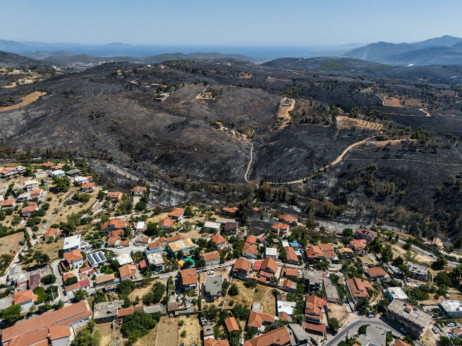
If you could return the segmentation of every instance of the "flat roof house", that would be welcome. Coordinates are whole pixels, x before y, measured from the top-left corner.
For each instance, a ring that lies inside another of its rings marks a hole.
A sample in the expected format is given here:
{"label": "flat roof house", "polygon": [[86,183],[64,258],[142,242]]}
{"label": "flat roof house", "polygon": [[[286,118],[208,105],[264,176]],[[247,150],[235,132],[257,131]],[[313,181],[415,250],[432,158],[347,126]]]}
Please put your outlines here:
{"label": "flat roof house", "polygon": [[223,278],[222,274],[218,274],[216,275],[207,277],[205,282],[203,286],[204,292],[209,301],[213,301],[219,297],[221,296],[221,292],[223,283]]}
{"label": "flat roof house", "polygon": [[412,336],[418,338],[423,335],[432,322],[432,315],[416,307],[411,305],[404,301],[399,299],[395,299],[389,305],[387,309],[387,317],[395,323],[405,328],[408,333]]}
{"label": "flat roof house", "polygon": [[165,266],[165,262],[161,253],[150,253],[145,257],[147,257],[147,261],[151,268],[156,271],[158,272],[163,271]]}
{"label": "flat roof house", "polygon": [[67,252],[80,249],[81,243],[81,235],[79,234],[80,235],[69,236],[71,237],[66,237],[64,240],[63,251],[64,253]]}

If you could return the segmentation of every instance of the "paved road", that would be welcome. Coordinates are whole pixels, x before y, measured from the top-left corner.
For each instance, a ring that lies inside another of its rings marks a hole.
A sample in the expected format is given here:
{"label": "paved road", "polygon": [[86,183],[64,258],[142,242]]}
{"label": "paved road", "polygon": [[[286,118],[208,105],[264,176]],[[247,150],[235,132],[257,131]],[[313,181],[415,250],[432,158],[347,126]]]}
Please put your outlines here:
{"label": "paved road", "polygon": [[[422,255],[424,255],[433,258],[435,261],[437,258],[434,254],[419,247],[415,245],[411,245],[411,250],[412,250]],[[459,265],[460,263],[452,261],[448,261],[448,266],[451,267],[455,267]],[[406,242],[400,239],[398,241],[399,244],[404,245],[406,244]]]}
{"label": "paved road", "polygon": [[401,337],[403,337],[402,333],[380,320],[376,319],[364,318],[357,318],[359,319],[352,320],[344,325],[341,331],[323,346],[334,346],[339,344],[340,342],[345,340],[346,336],[352,337],[355,332],[363,325],[367,324],[373,326],[381,327],[388,330],[393,332],[394,335]]}

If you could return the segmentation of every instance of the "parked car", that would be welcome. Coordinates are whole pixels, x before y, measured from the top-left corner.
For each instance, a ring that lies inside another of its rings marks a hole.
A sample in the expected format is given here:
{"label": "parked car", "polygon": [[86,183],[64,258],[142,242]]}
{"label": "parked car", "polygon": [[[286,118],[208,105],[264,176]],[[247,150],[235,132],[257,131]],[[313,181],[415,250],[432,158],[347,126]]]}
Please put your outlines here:
{"label": "parked car", "polygon": [[447,293],[443,296],[447,299],[451,298],[449,297],[451,296]]}
{"label": "parked car", "polygon": [[433,326],[432,330],[435,334],[439,334],[438,330],[434,327]]}

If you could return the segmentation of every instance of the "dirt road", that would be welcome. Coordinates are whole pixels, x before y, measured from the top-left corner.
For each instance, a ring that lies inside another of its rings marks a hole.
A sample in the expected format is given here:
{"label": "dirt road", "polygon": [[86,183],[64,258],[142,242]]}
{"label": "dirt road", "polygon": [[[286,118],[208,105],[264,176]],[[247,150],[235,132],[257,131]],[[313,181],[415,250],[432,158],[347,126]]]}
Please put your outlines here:
{"label": "dirt road", "polygon": [[23,97],[21,102],[12,106],[0,107],[0,112],[4,112],[6,111],[18,109],[22,107],[26,106],[37,101],[40,97],[45,95],[47,93],[43,92],[40,92],[36,91]]}

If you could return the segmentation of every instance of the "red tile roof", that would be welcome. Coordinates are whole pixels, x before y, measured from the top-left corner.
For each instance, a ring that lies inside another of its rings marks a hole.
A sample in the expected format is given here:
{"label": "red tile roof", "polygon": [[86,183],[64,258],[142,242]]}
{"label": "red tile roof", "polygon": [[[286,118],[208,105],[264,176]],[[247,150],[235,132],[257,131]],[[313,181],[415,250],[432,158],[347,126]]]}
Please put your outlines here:
{"label": "red tile roof", "polygon": [[159,223],[159,227],[163,227],[174,228],[174,220],[169,218],[166,218],[162,220]]}
{"label": "red tile roof", "polygon": [[167,215],[170,217],[174,217],[178,218],[182,216],[184,212],[184,209],[182,208],[175,208]]}
{"label": "red tile roof", "polygon": [[322,244],[322,243],[318,245],[321,249],[323,253],[325,258],[328,259],[336,258],[337,256],[331,244]]}
{"label": "red tile roof", "polygon": [[299,260],[296,254],[294,249],[292,247],[288,246],[283,249],[285,249],[286,257],[287,261],[292,261],[299,262]]}
{"label": "red tile roof", "polygon": [[298,221],[299,220],[295,217],[291,215],[279,215],[279,219],[284,221],[290,224],[291,224]]}
{"label": "red tile roof", "polygon": [[368,274],[371,278],[379,278],[386,277],[390,276],[388,274],[383,268],[379,267],[372,267],[374,268],[370,268],[366,269],[366,270]]}
{"label": "red tile roof", "polygon": [[132,190],[132,192],[137,192],[146,191],[147,189],[146,187],[142,186],[135,186]]}
{"label": "red tile roof", "polygon": [[241,270],[246,272],[250,271],[252,264],[252,262],[244,258],[238,258],[235,263],[233,267],[233,271]]}
{"label": "red tile roof", "polygon": [[257,243],[257,239],[256,236],[252,235],[249,235],[246,240],[246,242],[251,244],[255,244]]}
{"label": "red tile roof", "polygon": [[211,252],[205,253],[202,255],[205,261],[208,261],[220,258],[220,256],[218,252],[217,251],[213,251]]}
{"label": "red tile roof", "polygon": [[310,331],[312,331],[325,334],[326,332],[326,326],[324,323],[320,324],[310,323],[306,322],[305,325],[305,330]]}
{"label": "red tile roof", "polygon": [[56,326],[52,326],[49,328],[50,340],[52,341],[63,338],[70,337],[71,333],[70,328],[68,325],[60,325]]}
{"label": "red tile roof", "polygon": [[34,294],[32,290],[26,290],[24,291],[20,291],[15,293],[14,296],[14,305],[16,305],[24,303],[30,301],[37,301],[38,296],[35,294]]}
{"label": "red tile roof", "polygon": [[228,332],[239,331],[239,327],[235,318],[233,317],[229,317],[227,318],[226,318],[224,322],[225,322]]}
{"label": "red tile roof", "polygon": [[293,268],[285,268],[284,273],[285,276],[296,277],[298,278],[299,277],[299,273],[297,269]]}
{"label": "red tile roof", "polygon": [[210,337],[204,340],[204,346],[229,346],[229,341],[227,340],[216,340],[213,338]]}
{"label": "red tile roof", "polygon": [[254,311],[251,311],[249,317],[247,324],[248,327],[253,327],[258,328],[262,327],[263,323],[274,323],[275,321],[275,316],[268,314],[258,312]]}
{"label": "red tile roof", "polygon": [[261,335],[249,340],[244,343],[244,346],[281,346],[290,344],[290,335],[285,327],[282,327]]}
{"label": "red tile roof", "polygon": [[77,261],[82,260],[83,260],[83,257],[79,250],[76,249],[69,252],[64,253],[64,255],[63,255],[67,263],[71,264]]}
{"label": "red tile roof", "polygon": [[239,209],[238,207],[226,207],[222,208],[222,210],[228,213],[232,214],[236,213]]}
{"label": "red tile roof", "polygon": [[185,285],[197,284],[197,277],[196,272],[194,268],[189,268],[191,269],[187,269],[181,270],[181,272],[182,284]]}
{"label": "red tile roof", "polygon": [[251,244],[245,243],[242,250],[242,254],[247,254],[258,255],[258,249],[257,245]]}
{"label": "red tile roof", "polygon": [[268,257],[263,260],[261,268],[266,271],[267,270],[271,271],[272,273],[276,273],[278,266],[276,262],[273,258],[269,257]]}
{"label": "red tile roof", "polygon": [[306,250],[306,256],[310,259],[323,258],[324,256],[320,247],[318,246],[312,245],[307,249]]}
{"label": "red tile roof", "polygon": [[219,235],[213,235],[211,238],[211,242],[215,244],[217,244],[226,243],[226,239],[223,236]]}
{"label": "red tile roof", "polygon": [[369,295],[367,291],[367,289],[371,289],[372,287],[368,281],[361,279],[357,278],[347,279],[347,284],[350,289],[351,292],[354,297],[368,297]]}

